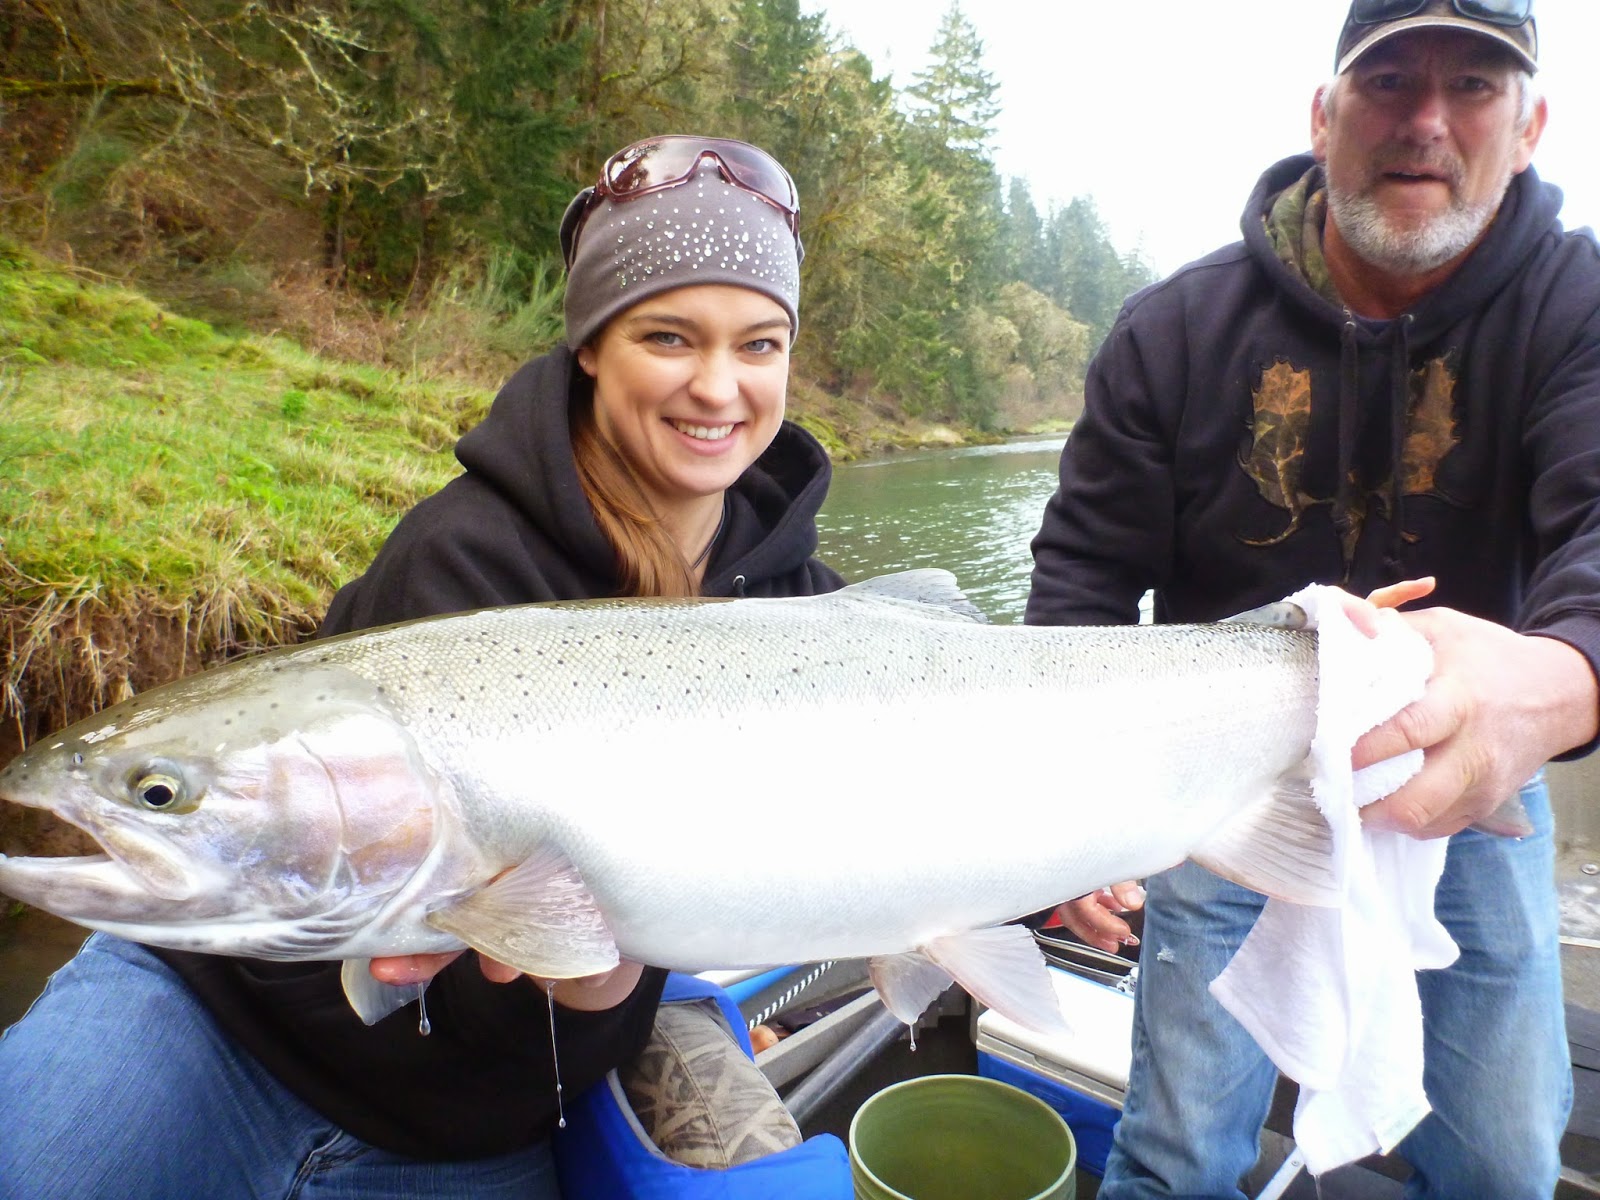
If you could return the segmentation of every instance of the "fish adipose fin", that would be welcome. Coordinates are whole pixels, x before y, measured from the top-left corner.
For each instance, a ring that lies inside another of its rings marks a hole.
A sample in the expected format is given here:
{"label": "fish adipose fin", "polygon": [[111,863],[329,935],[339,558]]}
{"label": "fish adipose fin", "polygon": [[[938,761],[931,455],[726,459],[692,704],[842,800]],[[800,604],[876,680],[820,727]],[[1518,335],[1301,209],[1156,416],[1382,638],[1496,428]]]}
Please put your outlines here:
{"label": "fish adipose fin", "polygon": [[1244,811],[1206,840],[1190,857],[1216,874],[1264,895],[1307,905],[1326,907],[1339,905],[1343,893],[1334,872],[1332,830],[1314,800],[1309,780],[1298,774],[1280,777],[1269,799]]}
{"label": "fish adipose fin", "polygon": [[352,1009],[365,1025],[372,1025],[419,997],[419,986],[415,984],[397,985],[386,984],[374,978],[370,971],[370,958],[344,960],[341,971],[341,977],[344,993]]}
{"label": "fish adipose fin", "polygon": [[590,889],[564,854],[553,846],[545,846],[530,858],[473,893],[428,914],[427,922],[492,958],[528,974],[553,979],[573,978],[609,971],[620,962],[617,947]]}
{"label": "fish adipose fin", "polygon": [[918,951],[871,960],[870,975],[886,1007],[905,1023],[912,1024],[953,979],[982,1003],[1026,1027],[1045,1034],[1062,1034],[1068,1031],[1048,969],[1030,930],[1020,925],[1001,925],[933,939]]}
{"label": "fish adipose fin", "polygon": [[881,599],[923,606],[925,616],[941,617],[956,621],[987,623],[986,615],[972,603],[961,590],[953,573],[939,568],[922,568],[873,577],[847,586],[835,595],[872,599]]}

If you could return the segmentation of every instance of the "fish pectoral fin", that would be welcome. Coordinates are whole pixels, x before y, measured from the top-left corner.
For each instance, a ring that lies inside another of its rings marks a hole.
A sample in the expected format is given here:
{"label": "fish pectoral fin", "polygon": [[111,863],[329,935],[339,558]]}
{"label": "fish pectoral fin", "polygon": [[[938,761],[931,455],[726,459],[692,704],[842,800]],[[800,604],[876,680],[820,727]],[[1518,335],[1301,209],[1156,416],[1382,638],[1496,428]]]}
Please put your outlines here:
{"label": "fish pectoral fin", "polygon": [[953,977],[919,951],[873,957],[869,961],[869,977],[886,1008],[907,1025],[914,1024],[929,1005],[953,983]]}
{"label": "fish pectoral fin", "polygon": [[1069,1027],[1060,1010],[1060,1003],[1045,960],[1030,929],[1022,925],[1008,924],[937,938],[922,948],[929,958],[945,970],[975,998],[1006,1017],[1034,1031],[1048,1035],[1068,1034]]}
{"label": "fish pectoral fin", "polygon": [[1207,839],[1191,856],[1194,861],[1222,877],[1267,896],[1305,905],[1332,907],[1341,903],[1342,891],[1334,874],[1332,830],[1313,799],[1309,781],[1299,774],[1281,776],[1268,799],[1249,807]]}
{"label": "fish pectoral fin", "polygon": [[344,993],[352,1009],[365,1024],[370,1026],[418,998],[426,984],[390,985],[375,979],[370,972],[370,958],[344,960],[341,971],[341,977]]}
{"label": "fish pectoral fin", "polygon": [[557,848],[550,845],[474,892],[427,914],[427,924],[456,937],[478,951],[528,974],[553,979],[575,978],[608,971],[620,963],[619,952],[592,893],[570,860]]}

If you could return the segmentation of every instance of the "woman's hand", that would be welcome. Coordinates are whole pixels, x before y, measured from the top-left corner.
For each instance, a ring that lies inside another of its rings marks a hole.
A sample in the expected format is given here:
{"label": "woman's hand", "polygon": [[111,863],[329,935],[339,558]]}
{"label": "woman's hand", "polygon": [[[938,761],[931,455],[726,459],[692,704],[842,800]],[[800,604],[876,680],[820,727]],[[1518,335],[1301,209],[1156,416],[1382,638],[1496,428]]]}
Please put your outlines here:
{"label": "woman's hand", "polygon": [[1142,907],[1145,897],[1144,889],[1135,881],[1125,881],[1058,906],[1056,913],[1066,928],[1086,944],[1110,953],[1116,953],[1121,947],[1138,945],[1138,941],[1127,922],[1116,914],[1136,910]]}

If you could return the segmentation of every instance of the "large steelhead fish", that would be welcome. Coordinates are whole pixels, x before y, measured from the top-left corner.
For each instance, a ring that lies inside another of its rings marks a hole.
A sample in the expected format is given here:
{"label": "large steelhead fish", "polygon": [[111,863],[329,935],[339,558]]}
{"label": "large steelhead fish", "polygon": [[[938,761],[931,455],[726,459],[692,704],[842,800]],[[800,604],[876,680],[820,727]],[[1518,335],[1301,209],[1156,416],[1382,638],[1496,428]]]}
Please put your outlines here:
{"label": "large steelhead fish", "polygon": [[[154,945],[273,959],[343,959],[351,1004],[371,1021],[417,993],[374,984],[364,967],[371,956],[472,947],[534,975],[562,978],[598,972],[625,958],[692,972],[868,956],[884,1002],[909,1021],[954,978],[985,1002],[1033,1028],[1057,1028],[1056,1000],[1029,933],[1007,920],[1191,857],[1255,889],[1303,903],[1331,903],[1327,828],[1308,795],[1303,767],[1318,724],[1318,634],[1254,624],[1049,629],[981,624],[945,572],[923,571],[872,580],[817,598],[533,605],[421,620],[244,659],[144,693],[37,743],[0,772],[0,800],[45,809],[93,836],[105,853],[81,858],[0,857],[0,891],[83,925]],[[1410,698],[1373,693],[1350,718],[1361,729],[1383,720]],[[1372,671],[1381,674],[1393,653],[1374,642]]]}

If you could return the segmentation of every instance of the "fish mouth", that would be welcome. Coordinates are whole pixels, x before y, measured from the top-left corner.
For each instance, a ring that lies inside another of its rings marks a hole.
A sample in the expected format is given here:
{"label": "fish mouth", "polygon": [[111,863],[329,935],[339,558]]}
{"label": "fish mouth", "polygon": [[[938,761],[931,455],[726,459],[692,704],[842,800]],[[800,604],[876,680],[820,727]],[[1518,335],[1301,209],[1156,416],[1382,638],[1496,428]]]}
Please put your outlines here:
{"label": "fish mouth", "polygon": [[105,856],[100,844],[90,833],[48,809],[18,804],[0,798],[0,858],[69,858]]}
{"label": "fish mouth", "polygon": [[64,893],[92,895],[121,904],[138,899],[184,900],[193,896],[197,887],[181,863],[147,839],[110,828],[97,832],[50,808],[0,799],[0,891],[52,912],[58,908],[54,897]]}

